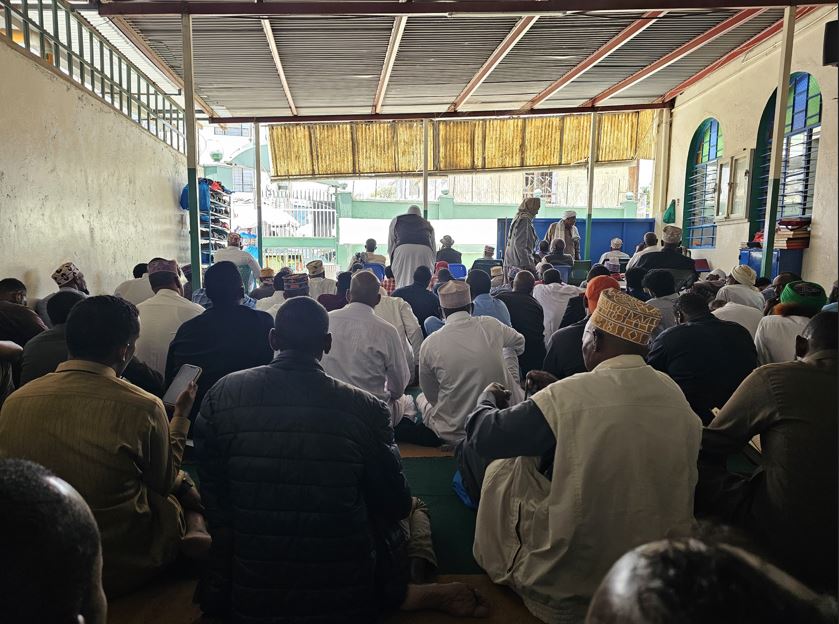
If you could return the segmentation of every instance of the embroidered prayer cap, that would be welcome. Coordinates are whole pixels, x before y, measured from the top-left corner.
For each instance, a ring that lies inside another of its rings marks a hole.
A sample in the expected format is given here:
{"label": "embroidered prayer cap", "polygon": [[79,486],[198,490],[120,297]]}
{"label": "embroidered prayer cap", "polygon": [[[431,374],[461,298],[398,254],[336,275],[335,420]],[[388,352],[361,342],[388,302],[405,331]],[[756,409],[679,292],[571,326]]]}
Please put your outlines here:
{"label": "embroidered prayer cap", "polygon": [[498,277],[502,277],[503,275],[503,267],[501,266],[493,266],[490,270],[490,276],[493,278]]}
{"label": "embroidered prayer cap", "polygon": [[471,302],[470,286],[464,282],[455,280],[450,280],[441,287],[438,292],[441,307],[448,309],[460,308],[469,305]]}
{"label": "embroidered prayer cap", "polygon": [[495,250],[496,249],[492,246],[485,246],[484,249],[484,253],[485,255],[494,256]]}
{"label": "embroidered prayer cap", "polygon": [[622,247],[623,243],[622,239],[621,239],[617,237],[612,239],[611,238],[610,244],[612,249],[619,249]]}
{"label": "embroidered prayer cap", "polygon": [[756,272],[750,267],[746,265],[738,265],[731,270],[731,277],[735,279],[740,284],[750,286],[754,286],[757,278]]}
{"label": "embroidered prayer cap", "polygon": [[316,276],[324,272],[324,268],[322,260],[313,260],[306,264],[306,267],[308,271],[308,276],[312,277]]}
{"label": "embroidered prayer cap", "polygon": [[605,289],[601,294],[596,308],[591,317],[591,323],[596,327],[609,334],[630,342],[641,345],[648,345],[653,332],[658,326],[661,320],[661,312],[657,309],[644,303],[632,296],[617,289]]}
{"label": "embroidered prayer cap", "polygon": [[241,234],[234,232],[229,233],[227,238],[228,246],[232,246],[237,247],[241,245],[242,241]]}
{"label": "embroidered prayer cap", "polygon": [[260,279],[264,279],[273,278],[275,275],[275,271],[271,268],[264,268],[260,270],[260,274],[259,275]]}
{"label": "embroidered prayer cap", "polygon": [[796,281],[786,285],[780,296],[780,302],[783,304],[794,304],[819,311],[827,302],[827,297],[823,288],[818,284],[805,281]]}
{"label": "embroidered prayer cap", "polygon": [[81,272],[73,262],[66,262],[56,269],[51,276],[59,287],[63,286],[74,280],[77,277],[81,275]]}
{"label": "embroidered prayer cap", "polygon": [[444,235],[440,242],[442,245],[450,247],[454,244],[454,241],[450,235]]}
{"label": "embroidered prayer cap", "polygon": [[283,279],[283,290],[287,295],[291,294],[292,295],[308,292],[309,286],[309,276],[305,273],[297,273],[286,275]]}
{"label": "embroidered prayer cap", "polygon": [[672,225],[666,225],[663,229],[662,242],[670,244],[677,244],[681,242],[682,238],[682,229],[676,226]]}
{"label": "embroidered prayer cap", "polygon": [[178,274],[179,270],[178,264],[176,260],[155,259],[148,263],[148,274],[163,272],[168,272]]}
{"label": "embroidered prayer cap", "polygon": [[566,210],[563,214],[563,219],[575,218],[577,215],[576,211],[572,210]]}
{"label": "embroidered prayer cap", "polygon": [[620,289],[618,281],[611,277],[602,275],[591,279],[587,283],[585,292],[585,296],[588,303],[589,312],[593,313],[597,306],[602,292],[609,289]]}

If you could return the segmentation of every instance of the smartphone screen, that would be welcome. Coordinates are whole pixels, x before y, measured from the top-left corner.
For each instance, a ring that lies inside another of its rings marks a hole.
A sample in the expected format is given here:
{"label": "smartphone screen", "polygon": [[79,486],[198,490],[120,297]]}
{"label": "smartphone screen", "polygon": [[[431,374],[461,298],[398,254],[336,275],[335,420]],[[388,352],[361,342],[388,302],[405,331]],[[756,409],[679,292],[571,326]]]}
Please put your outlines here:
{"label": "smartphone screen", "polygon": [[176,376],[167,390],[163,398],[164,405],[174,405],[178,397],[188,386],[190,382],[197,381],[201,374],[202,368],[188,364],[184,364],[179,370]]}

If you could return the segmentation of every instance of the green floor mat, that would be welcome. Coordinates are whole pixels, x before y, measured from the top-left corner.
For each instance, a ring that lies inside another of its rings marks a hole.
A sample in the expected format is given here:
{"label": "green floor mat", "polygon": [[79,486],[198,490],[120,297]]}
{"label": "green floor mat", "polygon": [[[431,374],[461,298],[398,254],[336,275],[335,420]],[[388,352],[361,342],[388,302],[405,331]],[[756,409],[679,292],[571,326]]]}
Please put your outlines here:
{"label": "green floor mat", "polygon": [[412,494],[422,499],[430,510],[434,545],[438,560],[438,566],[440,574],[478,574],[482,572],[472,556],[476,512],[466,507],[457,497],[452,488],[452,478],[456,469],[455,458],[402,458],[404,471],[410,485]]}

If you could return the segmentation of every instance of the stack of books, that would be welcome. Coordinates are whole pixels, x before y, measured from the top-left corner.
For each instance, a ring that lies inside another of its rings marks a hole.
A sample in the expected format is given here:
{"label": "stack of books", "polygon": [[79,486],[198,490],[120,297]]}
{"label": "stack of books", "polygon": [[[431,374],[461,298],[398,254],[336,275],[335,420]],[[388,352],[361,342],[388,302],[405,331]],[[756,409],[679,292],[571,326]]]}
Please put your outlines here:
{"label": "stack of books", "polygon": [[805,249],[809,247],[810,235],[810,217],[794,217],[779,220],[777,229],[775,235],[775,248],[780,249]]}

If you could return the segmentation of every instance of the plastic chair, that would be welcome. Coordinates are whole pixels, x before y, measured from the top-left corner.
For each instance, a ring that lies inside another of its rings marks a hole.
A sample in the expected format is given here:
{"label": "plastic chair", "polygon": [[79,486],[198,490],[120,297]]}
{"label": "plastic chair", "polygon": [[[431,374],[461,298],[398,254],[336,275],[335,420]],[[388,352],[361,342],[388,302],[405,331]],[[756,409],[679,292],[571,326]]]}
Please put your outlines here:
{"label": "plastic chair", "polygon": [[370,270],[378,277],[379,281],[384,280],[385,276],[385,267],[378,263],[366,263],[362,266],[366,269]]}
{"label": "plastic chair", "polygon": [[464,264],[453,263],[455,264],[449,264],[449,270],[451,274],[454,279],[464,279],[467,275],[467,270]]}
{"label": "plastic chair", "polygon": [[568,283],[569,281],[572,270],[572,266],[564,265],[552,264],[553,268],[560,272],[561,278],[563,282]]}

